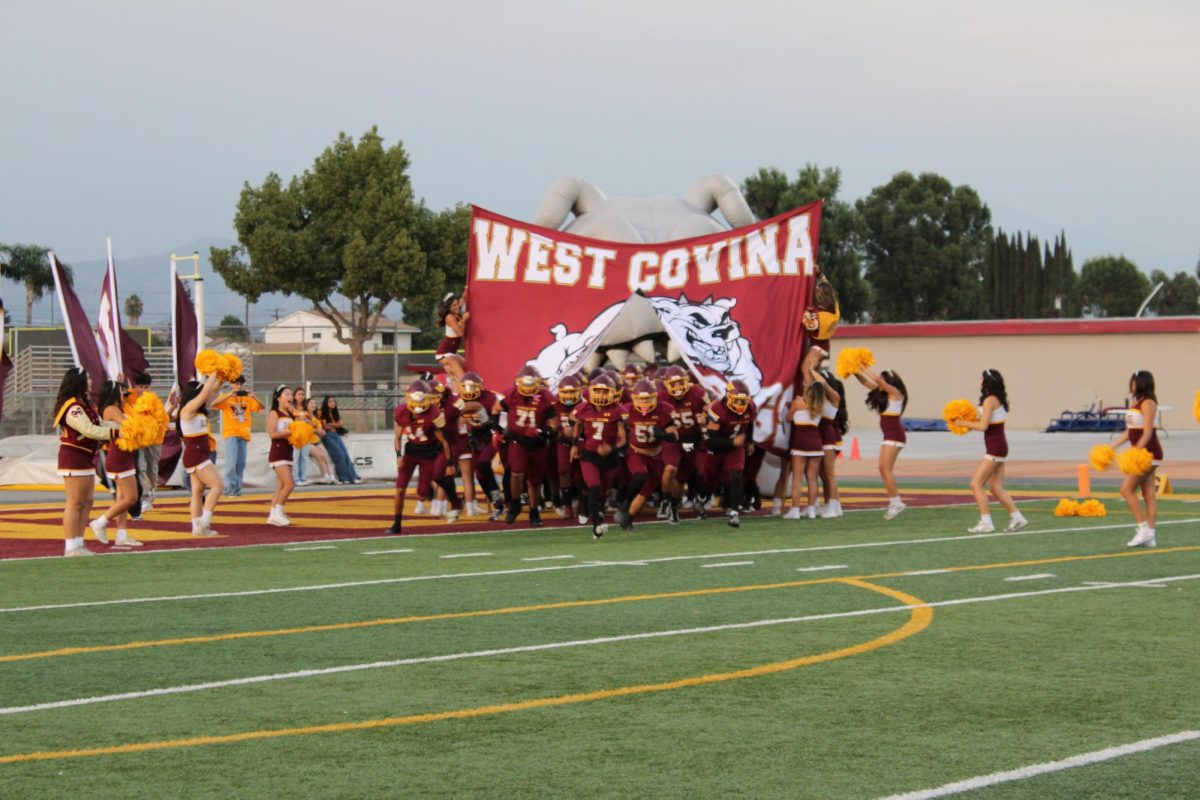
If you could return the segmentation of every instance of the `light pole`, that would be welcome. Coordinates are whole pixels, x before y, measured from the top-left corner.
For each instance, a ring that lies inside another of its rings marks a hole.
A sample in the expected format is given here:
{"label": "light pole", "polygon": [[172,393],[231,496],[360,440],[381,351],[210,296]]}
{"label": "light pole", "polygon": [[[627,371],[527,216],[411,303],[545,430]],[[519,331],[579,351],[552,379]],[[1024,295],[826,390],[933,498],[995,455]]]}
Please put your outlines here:
{"label": "light pole", "polygon": [[1160,281],[1153,289],[1143,302],[1134,317],[1141,317],[1154,297],[1164,286],[1166,282]]}

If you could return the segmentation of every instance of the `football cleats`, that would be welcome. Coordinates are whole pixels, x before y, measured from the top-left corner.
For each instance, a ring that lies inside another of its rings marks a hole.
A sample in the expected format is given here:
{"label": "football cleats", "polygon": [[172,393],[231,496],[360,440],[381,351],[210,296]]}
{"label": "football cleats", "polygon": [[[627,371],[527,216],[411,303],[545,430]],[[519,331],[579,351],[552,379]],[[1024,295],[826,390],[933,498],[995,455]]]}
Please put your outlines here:
{"label": "football cleats", "polygon": [[658,397],[657,393],[653,385],[650,381],[643,378],[637,381],[632,390],[632,404],[635,410],[644,414],[651,412],[656,408]]}
{"label": "football cleats", "polygon": [[673,397],[678,398],[682,398],[689,392],[691,385],[690,377],[683,368],[673,365],[668,367],[662,373],[663,377],[662,379],[664,386],[669,394]]}
{"label": "football cleats", "polygon": [[619,395],[615,382],[607,375],[601,375],[591,382],[588,389],[589,402],[598,408],[610,406],[617,402]]}
{"label": "football cleats", "polygon": [[517,373],[515,380],[515,385],[518,392],[525,396],[532,396],[538,393],[541,388],[541,377],[534,367],[527,365]]}
{"label": "football cleats", "polygon": [[573,375],[567,375],[559,382],[558,391],[558,398],[564,405],[571,406],[576,405],[582,398],[582,391],[583,389],[581,381]]}
{"label": "football cleats", "polygon": [[460,389],[459,393],[461,398],[467,401],[474,401],[478,400],[482,393],[484,387],[482,377],[476,372],[467,372],[463,377],[460,383]]}
{"label": "football cleats", "polygon": [[744,381],[740,380],[734,380],[727,383],[725,401],[727,406],[733,411],[738,414],[745,413],[748,408],[751,401],[750,391]]}
{"label": "football cleats", "polygon": [[414,414],[421,414],[430,408],[435,398],[435,391],[426,381],[418,380],[409,385],[406,395],[406,404],[410,412]]}

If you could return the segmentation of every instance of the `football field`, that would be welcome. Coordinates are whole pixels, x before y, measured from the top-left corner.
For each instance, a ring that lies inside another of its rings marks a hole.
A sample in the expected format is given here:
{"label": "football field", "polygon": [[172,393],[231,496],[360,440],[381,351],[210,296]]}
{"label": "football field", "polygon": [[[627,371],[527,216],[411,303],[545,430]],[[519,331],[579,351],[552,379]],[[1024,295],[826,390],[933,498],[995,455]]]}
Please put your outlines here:
{"label": "football field", "polygon": [[967,534],[978,514],[967,506],[915,507],[888,523],[877,508],[854,511],[837,520],[746,519],[736,532],[719,520],[645,524],[595,541],[577,527],[153,551],[101,558],[0,560],[0,797],[723,797],[856,798],[966,796],[975,798],[1200,797],[1200,502],[1181,494],[1161,504],[1157,549],[1129,549],[1132,520],[1116,499],[1103,519],[1055,518],[1053,496],[1021,503],[1032,525],[1017,533]]}

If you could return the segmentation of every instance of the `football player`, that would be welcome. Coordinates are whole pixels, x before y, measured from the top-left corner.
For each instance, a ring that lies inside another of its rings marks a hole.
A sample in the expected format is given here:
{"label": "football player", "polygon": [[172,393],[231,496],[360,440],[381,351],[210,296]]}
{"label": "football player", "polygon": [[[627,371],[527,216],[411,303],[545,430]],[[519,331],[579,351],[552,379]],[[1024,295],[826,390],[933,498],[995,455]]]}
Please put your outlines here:
{"label": "football player", "polygon": [[540,491],[547,467],[547,443],[554,435],[558,422],[554,412],[554,397],[542,386],[542,378],[534,367],[527,365],[517,373],[513,385],[499,405],[499,409],[508,412],[506,433],[511,500],[505,519],[506,524],[512,524],[520,513],[522,491],[528,491],[530,525],[541,526],[540,512],[541,508]]}
{"label": "football player", "polygon": [[615,381],[609,375],[599,375],[588,386],[588,402],[579,403],[572,415],[576,424],[576,433],[571,453],[572,460],[579,459],[582,474],[588,493],[588,510],[594,538],[600,539],[609,528],[604,522],[604,497],[611,484],[620,457],[619,452],[626,442],[625,431],[618,402],[619,392]]}
{"label": "football player", "polygon": [[706,416],[706,438],[708,453],[705,469],[705,481],[711,490],[719,489],[722,478],[729,487],[729,502],[726,509],[727,523],[734,528],[740,527],[739,511],[742,503],[744,470],[747,446],[751,441],[756,410],[747,385],[742,380],[733,380],[727,384],[725,397],[710,404]]}
{"label": "football player", "polygon": [[663,442],[678,442],[678,435],[670,411],[665,404],[660,404],[657,390],[649,380],[641,379],[633,386],[631,406],[623,408],[628,444],[626,463],[630,477],[626,490],[625,501],[615,514],[616,520],[624,530],[633,530],[633,520],[647,500],[661,484],[663,468],[662,456]]}
{"label": "football player", "polygon": [[[669,505],[668,511],[670,522],[678,524],[684,485],[697,471],[700,454],[698,449],[702,442],[702,428],[708,402],[705,392],[702,387],[692,384],[687,372],[679,366],[670,366],[661,371],[663,387],[660,393],[660,405],[668,410],[678,434],[678,442],[663,442],[663,459],[662,491]],[[697,512],[703,514],[703,505],[699,504]]]}
{"label": "football player", "polygon": [[[461,506],[453,481],[454,470],[450,460],[450,446],[443,432],[446,424],[444,414],[437,402],[436,390],[425,381],[418,380],[409,385],[405,401],[395,408],[395,445],[398,472],[394,502],[394,521],[386,533],[397,534],[402,533],[402,517],[407,486],[414,472],[419,469],[418,492],[430,496],[431,482],[438,483],[451,499],[452,509],[447,515],[447,520],[452,522],[457,519]],[[447,466],[442,474],[434,476],[433,471],[439,452],[445,456]]]}
{"label": "football player", "polygon": [[561,501],[557,511],[559,516],[565,518],[573,515],[578,489],[583,483],[578,461],[571,461],[571,451],[575,435],[575,423],[571,415],[582,400],[583,386],[579,378],[574,375],[567,375],[559,382],[554,409],[559,421],[557,442],[555,448],[555,465]]}
{"label": "football player", "polygon": [[[498,485],[492,463],[497,453],[495,434],[501,430],[497,420],[490,416],[489,410],[497,408],[503,398],[496,392],[486,389],[482,377],[474,371],[465,373],[460,384],[460,400],[462,404],[461,421],[466,426],[468,446],[472,454],[473,478],[478,480],[480,487],[491,501],[493,508],[491,519],[498,519],[504,508],[504,495]],[[464,474],[464,485],[467,479]]]}

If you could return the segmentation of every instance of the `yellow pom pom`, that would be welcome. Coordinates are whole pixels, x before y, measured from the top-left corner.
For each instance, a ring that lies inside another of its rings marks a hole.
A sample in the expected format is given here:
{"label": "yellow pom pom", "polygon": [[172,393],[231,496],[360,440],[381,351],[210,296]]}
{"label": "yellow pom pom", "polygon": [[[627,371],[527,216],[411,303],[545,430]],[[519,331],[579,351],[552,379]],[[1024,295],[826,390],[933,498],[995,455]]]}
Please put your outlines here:
{"label": "yellow pom pom", "polygon": [[208,349],[203,349],[196,355],[194,363],[197,372],[201,375],[211,375],[218,372],[219,367],[222,365],[222,356],[214,350]]}
{"label": "yellow pom pom", "polygon": [[1054,511],[1055,517],[1065,517],[1074,516],[1079,513],[1079,503],[1071,499],[1063,498],[1058,503]]}
{"label": "yellow pom pom", "polygon": [[953,423],[958,420],[979,421],[978,410],[967,399],[957,399],[947,403],[943,410],[943,416],[951,432],[957,435],[963,435],[969,432],[969,428]]}
{"label": "yellow pom pom", "polygon": [[317,438],[313,426],[307,422],[300,420],[294,420],[289,429],[288,441],[295,448],[301,448],[314,442]]}
{"label": "yellow pom pom", "polygon": [[131,452],[154,443],[154,438],[156,431],[156,426],[153,418],[140,414],[128,414],[122,422],[120,435],[116,441],[119,448],[127,452]]}
{"label": "yellow pom pom", "polygon": [[1081,517],[1103,517],[1107,516],[1107,508],[1099,501],[1094,499],[1090,499],[1078,505],[1077,515]]}
{"label": "yellow pom pom", "polygon": [[221,356],[221,362],[218,366],[218,375],[222,381],[231,382],[242,375],[243,367],[241,359],[235,354],[229,353]]}
{"label": "yellow pom pom", "polygon": [[1193,411],[1194,416],[1197,421],[1200,421],[1200,390],[1198,390],[1196,394]]}
{"label": "yellow pom pom", "polygon": [[1116,451],[1108,445],[1100,444],[1091,448],[1089,455],[1089,460],[1091,467],[1097,471],[1104,471],[1108,469],[1116,458]]}
{"label": "yellow pom pom", "polygon": [[1151,469],[1152,463],[1152,454],[1144,448],[1131,447],[1120,454],[1118,464],[1122,472],[1128,475],[1143,475]]}
{"label": "yellow pom pom", "polygon": [[844,379],[860,372],[865,368],[876,364],[873,354],[868,348],[847,348],[840,351],[838,355],[836,370],[839,376]]}

